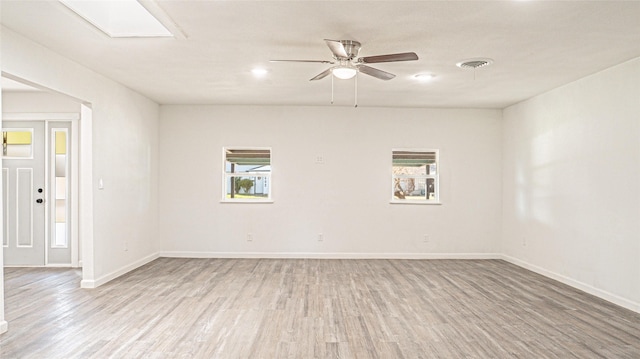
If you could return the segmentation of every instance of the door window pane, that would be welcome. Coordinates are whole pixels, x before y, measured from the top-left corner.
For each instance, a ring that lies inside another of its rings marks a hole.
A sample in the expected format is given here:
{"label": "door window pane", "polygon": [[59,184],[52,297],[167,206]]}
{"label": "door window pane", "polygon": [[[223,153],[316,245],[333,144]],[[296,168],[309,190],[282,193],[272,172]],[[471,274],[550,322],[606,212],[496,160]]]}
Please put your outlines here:
{"label": "door window pane", "polygon": [[2,131],[2,154],[3,158],[32,158],[32,139],[33,129],[19,129],[15,130],[10,130]]}
{"label": "door window pane", "polygon": [[67,129],[52,129],[52,133],[53,147],[55,155],[54,166],[53,172],[55,176],[53,190],[54,190],[53,197],[55,200],[55,227],[51,233],[52,237],[51,246],[57,248],[64,248],[68,246],[68,188],[68,179],[67,175],[68,169],[67,138]]}

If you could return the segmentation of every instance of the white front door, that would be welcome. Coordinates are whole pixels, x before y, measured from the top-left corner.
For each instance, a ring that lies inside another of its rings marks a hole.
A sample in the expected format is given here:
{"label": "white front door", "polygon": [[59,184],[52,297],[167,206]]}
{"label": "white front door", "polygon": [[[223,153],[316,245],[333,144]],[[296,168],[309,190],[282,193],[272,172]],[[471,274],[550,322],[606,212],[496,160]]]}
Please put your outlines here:
{"label": "white front door", "polygon": [[45,161],[45,125],[43,121],[4,121],[2,132],[2,155],[3,211],[4,233],[3,237],[4,255],[4,264],[11,266],[45,266],[45,202],[46,198]]}

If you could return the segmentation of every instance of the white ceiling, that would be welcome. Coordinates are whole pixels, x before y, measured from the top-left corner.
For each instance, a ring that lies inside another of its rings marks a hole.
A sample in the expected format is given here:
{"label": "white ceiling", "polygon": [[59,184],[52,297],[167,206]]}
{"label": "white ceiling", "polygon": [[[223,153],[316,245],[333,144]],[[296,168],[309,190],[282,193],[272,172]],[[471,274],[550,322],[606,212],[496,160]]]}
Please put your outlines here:
{"label": "white ceiling", "polygon": [[[414,51],[420,57],[419,61],[375,64],[371,66],[398,75],[395,79],[384,81],[364,75],[358,78],[358,106],[502,108],[620,63],[640,56],[640,1],[512,1],[155,1],[186,35],[184,39],[112,39],[96,30],[57,1],[2,1],[2,24],[7,27],[135,90],[162,104],[330,105],[331,79],[308,81],[330,65],[314,63],[270,63],[268,59],[299,59],[330,60],[332,55],[322,39],[351,39],[362,43],[361,56]],[[354,80],[335,80],[335,105],[351,105],[354,100]],[[456,62],[475,56],[495,59],[494,65],[473,71],[456,68]],[[412,77],[419,73],[432,73],[437,76],[431,83],[419,83]],[[269,71],[265,78],[255,79],[250,70],[258,65]]]}

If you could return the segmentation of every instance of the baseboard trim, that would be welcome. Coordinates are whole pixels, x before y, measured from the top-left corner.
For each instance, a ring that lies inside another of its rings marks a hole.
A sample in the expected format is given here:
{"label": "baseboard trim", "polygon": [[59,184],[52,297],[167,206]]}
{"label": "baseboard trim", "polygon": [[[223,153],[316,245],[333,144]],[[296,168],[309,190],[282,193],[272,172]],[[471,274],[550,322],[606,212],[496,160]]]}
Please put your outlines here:
{"label": "baseboard trim", "polygon": [[8,322],[6,321],[0,321],[0,334],[4,333],[8,331]]}
{"label": "baseboard trim", "polygon": [[5,263],[4,267],[7,268],[43,268],[47,266],[39,265],[6,265]]}
{"label": "baseboard trim", "polygon": [[85,288],[89,289],[96,288],[110,281],[144,265],[160,257],[158,253],[154,253],[135,262],[120,268],[97,279],[91,280],[81,280],[81,288]]}
{"label": "baseboard trim", "polygon": [[4,265],[4,267],[11,268],[72,268],[72,264],[70,263],[46,263],[48,264],[40,265]]}
{"label": "baseboard trim", "polygon": [[600,298],[617,305],[635,312],[640,313],[640,303],[634,302],[611,293],[597,288],[590,285],[551,271],[545,269],[522,260],[506,255],[502,255],[502,259],[510,263],[565,284],[582,291]]}
{"label": "baseboard trim", "polygon": [[502,259],[501,254],[491,253],[352,253],[334,252],[326,253],[304,252],[199,252],[177,251],[167,251],[158,253],[160,257],[177,258],[218,258],[239,259],[243,258],[288,259]]}
{"label": "baseboard trim", "polygon": [[71,263],[64,264],[56,263],[48,263],[50,264],[46,264],[45,267],[50,268],[72,268],[72,267]]}

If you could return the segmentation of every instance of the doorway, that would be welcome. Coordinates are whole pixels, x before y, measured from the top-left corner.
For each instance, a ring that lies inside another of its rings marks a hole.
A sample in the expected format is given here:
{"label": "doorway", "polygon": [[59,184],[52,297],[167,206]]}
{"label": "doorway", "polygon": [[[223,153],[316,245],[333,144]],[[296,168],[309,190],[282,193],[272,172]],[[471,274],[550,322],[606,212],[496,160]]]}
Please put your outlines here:
{"label": "doorway", "polygon": [[[49,118],[45,120],[29,120],[26,114],[5,114],[2,128],[3,230],[4,266],[53,266],[78,267],[79,247],[77,236],[77,153],[75,149],[77,142],[73,121],[77,122],[79,114],[67,114],[62,118]],[[46,117],[46,114],[35,114],[30,117]]]}

